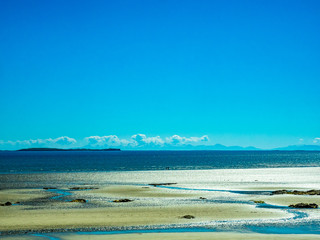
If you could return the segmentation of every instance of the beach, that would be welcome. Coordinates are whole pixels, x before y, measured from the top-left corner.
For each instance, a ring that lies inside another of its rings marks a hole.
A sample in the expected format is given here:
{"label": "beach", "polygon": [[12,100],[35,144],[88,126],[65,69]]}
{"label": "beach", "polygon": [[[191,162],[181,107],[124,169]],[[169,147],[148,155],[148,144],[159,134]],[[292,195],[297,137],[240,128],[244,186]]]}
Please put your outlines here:
{"label": "beach", "polygon": [[[29,238],[33,232],[57,234],[61,232],[69,231],[71,235],[65,234],[58,239],[73,239],[72,232],[91,231],[109,231],[121,230],[125,233],[129,229],[149,230],[154,229],[182,229],[203,228],[225,230],[241,229],[245,225],[257,226],[266,224],[279,225],[286,223],[296,224],[320,219],[319,209],[288,209],[289,204],[304,203],[315,203],[320,205],[320,196],[284,194],[274,195],[269,193],[275,190],[285,189],[290,190],[308,190],[316,188],[320,179],[319,174],[320,168],[270,168],[268,169],[230,169],[208,170],[168,171],[91,172],[81,173],[62,173],[4,174],[0,175],[1,180],[0,203],[10,202],[14,205],[0,207],[0,230],[3,237],[12,238],[12,234],[23,239],[22,233],[26,233]],[[228,239],[227,233],[198,233],[200,239],[206,239],[210,234],[210,239]],[[162,239],[187,239],[182,231],[178,233],[161,233]],[[141,234],[129,235],[141,239],[147,238],[149,233],[141,232]],[[257,234],[264,239],[272,239],[270,234],[250,233]],[[102,239],[101,235],[90,235],[90,239]],[[116,239],[127,239],[125,234],[119,234]],[[232,233],[236,234],[238,239],[249,233]],[[70,202],[76,199],[83,199],[87,202]],[[196,233],[187,233],[190,238]],[[108,239],[109,235],[104,235],[104,239]],[[307,238],[313,239],[312,233]]]}
{"label": "beach", "polygon": [[64,240],[129,240],[147,240],[151,239],[158,240],[209,240],[231,240],[235,239],[240,240],[276,240],[278,239],[283,240],[287,239],[300,240],[310,240],[319,239],[319,235],[303,234],[296,235],[294,234],[258,234],[250,233],[246,234],[236,233],[202,233],[204,232],[190,233],[144,233],[122,234],[101,234],[97,235],[85,234],[48,234],[50,235],[38,234],[27,236],[7,236],[3,239],[10,240],[43,240],[48,239],[57,240],[55,239]]}

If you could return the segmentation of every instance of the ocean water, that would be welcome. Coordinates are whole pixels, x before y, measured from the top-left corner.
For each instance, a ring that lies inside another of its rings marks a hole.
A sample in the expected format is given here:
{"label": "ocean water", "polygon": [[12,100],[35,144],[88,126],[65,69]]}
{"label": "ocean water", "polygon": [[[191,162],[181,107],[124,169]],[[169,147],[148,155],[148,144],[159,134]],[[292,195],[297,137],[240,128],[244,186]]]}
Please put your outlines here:
{"label": "ocean water", "polygon": [[237,169],[250,168],[299,167],[320,167],[320,151],[126,151],[94,152],[90,151],[84,152],[32,152],[4,151],[0,153],[0,174],[13,173],[30,173],[53,172],[79,172],[132,171],[157,170],[164,170],[168,168],[171,170],[188,170],[211,169]]}

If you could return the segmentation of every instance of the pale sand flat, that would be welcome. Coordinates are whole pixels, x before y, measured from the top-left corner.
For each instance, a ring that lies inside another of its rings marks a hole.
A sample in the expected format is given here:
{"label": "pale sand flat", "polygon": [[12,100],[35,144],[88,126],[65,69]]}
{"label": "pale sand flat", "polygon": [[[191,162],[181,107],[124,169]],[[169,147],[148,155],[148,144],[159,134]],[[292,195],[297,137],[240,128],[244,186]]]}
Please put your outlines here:
{"label": "pale sand flat", "polygon": [[[223,196],[237,201],[262,200],[268,203],[287,206],[287,205],[300,202],[319,203],[319,196],[275,195],[271,196],[235,194],[217,192],[187,191],[173,190],[150,187],[135,186],[115,185],[107,187],[96,185],[102,189],[82,191],[75,191],[73,197],[77,198],[94,197],[90,208],[85,208],[79,203],[72,203],[53,201],[48,205],[34,206],[38,209],[31,210],[25,209],[30,207],[24,205],[4,207],[0,207],[0,231],[11,230],[31,230],[88,227],[106,227],[137,226],[182,223],[204,223],[208,221],[240,219],[262,219],[292,217],[292,214],[276,209],[269,209],[257,208],[253,205],[229,204],[223,204],[209,203],[205,201],[199,201],[199,195],[213,199]],[[320,168],[304,168],[302,169],[248,169],[200,171],[127,172],[100,174],[90,175],[90,179],[96,175],[96,179],[102,179],[103,184],[108,184],[108,179],[117,182],[140,183],[145,184],[155,182],[155,179],[164,179],[168,182],[178,182],[177,186],[208,189],[249,189],[262,190],[316,188],[320,179],[318,173]],[[18,190],[0,190],[0,202],[11,201],[26,201],[44,197],[48,198],[54,194],[41,189],[37,190],[27,189]],[[111,203],[112,198],[116,199],[125,198],[134,198],[135,201],[128,203]],[[189,214],[194,215],[196,219],[183,219],[178,217]],[[99,196],[110,198],[108,203],[99,200]],[[80,174],[81,179],[88,176]],[[66,176],[72,178],[72,174]],[[171,205],[177,203],[181,205]],[[148,204],[153,202],[157,204]]]}
{"label": "pale sand flat", "polygon": [[[148,187],[148,186],[144,187],[140,186],[114,185],[116,186],[111,186],[100,188],[102,189],[97,189],[89,191],[89,193],[93,193],[97,195],[105,196],[124,197],[124,196],[129,197],[135,197],[148,198],[152,197],[159,198],[175,198],[184,197],[182,198],[189,197],[200,196],[200,194],[194,193],[181,193],[181,191],[177,191],[158,188],[156,188],[152,186]],[[85,193],[87,192],[83,191],[81,192]]]}
{"label": "pale sand flat", "polygon": [[10,202],[26,201],[35,199],[39,198],[48,197],[52,195],[52,193],[49,193],[44,190],[40,189],[8,189],[4,190],[0,190],[0,203],[9,201]]}
{"label": "pale sand flat", "polygon": [[282,195],[277,195],[267,196],[264,201],[270,204],[277,205],[288,206],[292,204],[303,203],[315,203],[319,205],[320,207],[320,195],[315,196],[301,195],[290,195],[286,194]]}
{"label": "pale sand flat", "polygon": [[269,234],[271,235],[263,234],[252,234],[230,233],[147,233],[143,234],[129,234],[115,235],[93,236],[87,235],[83,236],[79,235],[73,236],[68,237],[68,236],[63,237],[62,240],[110,240],[108,239],[117,240],[169,240],[229,240],[269,240],[288,239],[298,240],[319,239],[319,235],[291,235]]}
{"label": "pale sand flat", "polygon": [[258,195],[246,196],[242,196],[242,199],[247,200],[259,201],[263,201],[268,204],[280,206],[288,206],[292,204],[303,203],[315,203],[319,205],[320,207],[320,195],[302,195],[284,194],[280,194],[278,195]]}
{"label": "pale sand flat", "polygon": [[[75,234],[48,234],[51,236],[57,237],[61,240],[151,240],[149,239],[156,240],[312,240],[319,239],[319,235],[311,235],[300,234],[296,235],[290,234],[274,234],[236,233],[226,233],[196,232],[198,233],[191,232],[186,233],[143,233],[121,234],[99,235]],[[42,238],[38,236],[27,235],[25,236],[3,236],[2,239],[7,240],[36,240],[49,239],[47,238]]]}
{"label": "pale sand flat", "polygon": [[[191,223],[198,223],[206,221],[237,219],[260,219],[281,218],[290,216],[292,215],[280,210],[255,208],[256,207],[251,205],[231,204],[211,204],[189,205],[150,207],[132,207],[126,206],[122,207],[71,209],[50,209],[24,210],[22,206],[13,206],[0,208],[0,231],[11,230],[44,229],[71,228],[102,226],[109,227],[116,226],[138,226],[180,223],[184,224]],[[180,217],[186,215],[194,215],[195,219],[185,219]]]}

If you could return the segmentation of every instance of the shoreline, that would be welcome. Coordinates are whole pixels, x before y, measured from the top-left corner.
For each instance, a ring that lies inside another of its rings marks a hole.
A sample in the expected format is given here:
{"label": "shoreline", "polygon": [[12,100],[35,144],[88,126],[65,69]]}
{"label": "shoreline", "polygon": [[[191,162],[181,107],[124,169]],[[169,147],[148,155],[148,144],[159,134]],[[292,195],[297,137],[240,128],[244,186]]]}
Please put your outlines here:
{"label": "shoreline", "polygon": [[[18,201],[22,203],[6,207],[0,207],[0,236],[17,236],[21,233],[48,233],[58,233],[62,231],[66,234],[78,232],[125,231],[136,229],[143,231],[149,229],[179,229],[183,228],[194,229],[201,227],[208,228],[212,230],[225,228],[230,230],[241,229],[247,226],[280,226],[284,229],[292,224],[314,221],[318,229],[320,225],[320,209],[293,209],[289,211],[287,205],[301,201],[320,204],[320,196],[273,195],[255,194],[259,190],[264,191],[282,189],[307,189],[318,185],[320,178],[318,173],[320,168],[262,168],[258,169],[177,170],[173,176],[171,171],[137,171],[115,172],[60,173],[40,174],[0,175],[0,179],[7,181],[8,189],[0,189],[0,202],[11,201]],[[157,187],[148,185],[159,182],[168,182],[177,184]],[[88,203],[71,203],[71,199],[86,199]],[[127,198],[133,201],[125,203],[115,203],[114,200]],[[57,187],[57,192],[44,189],[46,187]],[[268,205],[256,204],[252,201],[265,201]],[[193,215],[195,219],[184,219],[183,215]],[[75,185],[79,190],[71,190]],[[63,196],[63,192],[71,193]]]}
{"label": "shoreline", "polygon": [[[230,170],[254,170],[275,169],[292,169],[319,168],[320,170],[320,166],[298,166],[300,167],[294,166],[296,167],[289,166],[273,167],[275,166],[267,167],[249,167],[245,168],[241,167],[227,168],[206,168],[201,166],[200,168],[194,169],[190,168],[184,169],[177,168],[163,169],[148,169],[134,170],[136,169],[130,170],[93,170],[85,171],[81,170],[69,171],[55,171],[43,170],[33,171],[27,172],[29,171],[4,172],[0,172],[0,175],[24,174],[43,174],[72,173],[116,173],[129,172],[127,173],[134,172],[166,172],[187,171],[209,171]],[[319,152],[320,154],[320,149]]]}
{"label": "shoreline", "polygon": [[161,240],[195,240],[193,239],[201,240],[205,240],[209,239],[216,240],[266,240],[282,239],[305,240],[310,240],[319,239],[319,235],[315,234],[278,234],[270,233],[272,234],[251,233],[229,232],[212,232],[206,231],[202,232],[196,231],[195,232],[189,231],[176,232],[146,231],[133,231],[129,233],[123,233],[115,232],[117,233],[103,232],[87,232],[65,233],[37,233],[21,235],[9,236],[11,235],[3,236],[3,239],[8,240],[36,240],[40,237],[44,239],[61,240],[110,240],[146,240],[150,239]]}

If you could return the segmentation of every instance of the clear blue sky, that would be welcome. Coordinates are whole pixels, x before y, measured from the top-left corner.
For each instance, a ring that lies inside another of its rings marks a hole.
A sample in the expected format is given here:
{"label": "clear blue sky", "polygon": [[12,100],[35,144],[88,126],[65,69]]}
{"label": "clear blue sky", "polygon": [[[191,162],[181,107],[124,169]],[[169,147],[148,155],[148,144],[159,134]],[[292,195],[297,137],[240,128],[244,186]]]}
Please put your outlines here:
{"label": "clear blue sky", "polygon": [[221,143],[227,145],[255,146],[264,148],[303,143],[308,144],[320,137],[320,1],[269,0],[253,1],[212,1],[163,0],[127,1],[80,1],[9,0],[0,2],[0,141],[55,138],[66,136],[78,140],[86,137],[115,135],[123,139],[128,139],[133,135],[139,133],[163,138],[175,135],[187,137],[209,136],[209,144]]}

